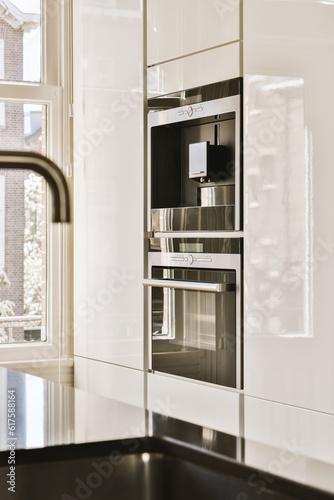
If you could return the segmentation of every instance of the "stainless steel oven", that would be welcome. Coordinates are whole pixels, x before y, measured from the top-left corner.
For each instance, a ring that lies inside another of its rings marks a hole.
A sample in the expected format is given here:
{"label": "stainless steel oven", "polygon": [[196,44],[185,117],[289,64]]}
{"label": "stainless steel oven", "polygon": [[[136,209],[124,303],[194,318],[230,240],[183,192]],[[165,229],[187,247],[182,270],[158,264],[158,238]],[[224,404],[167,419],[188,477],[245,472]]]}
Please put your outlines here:
{"label": "stainless steel oven", "polygon": [[149,275],[143,284],[149,287],[149,322],[150,340],[149,367],[151,371],[165,373],[234,388],[242,389],[242,371],[241,366],[242,348],[241,315],[242,242],[240,238],[150,238],[149,243]]}
{"label": "stainless steel oven", "polygon": [[241,145],[242,123],[242,78],[229,80],[148,100],[148,231],[157,232],[230,231],[241,230],[243,225],[242,210],[242,156]]}

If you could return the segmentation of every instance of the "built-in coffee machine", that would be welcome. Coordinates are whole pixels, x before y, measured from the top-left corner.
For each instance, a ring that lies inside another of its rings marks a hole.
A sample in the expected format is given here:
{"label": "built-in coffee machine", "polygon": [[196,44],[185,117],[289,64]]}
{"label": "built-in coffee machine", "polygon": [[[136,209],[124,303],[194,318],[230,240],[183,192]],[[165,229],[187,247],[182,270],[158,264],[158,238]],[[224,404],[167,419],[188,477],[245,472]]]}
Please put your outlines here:
{"label": "built-in coffee machine", "polygon": [[148,145],[149,167],[148,178],[149,216],[148,225],[149,231],[232,231],[242,229],[242,160],[240,143],[241,135],[241,102],[242,80],[239,78],[149,100],[148,131]]}

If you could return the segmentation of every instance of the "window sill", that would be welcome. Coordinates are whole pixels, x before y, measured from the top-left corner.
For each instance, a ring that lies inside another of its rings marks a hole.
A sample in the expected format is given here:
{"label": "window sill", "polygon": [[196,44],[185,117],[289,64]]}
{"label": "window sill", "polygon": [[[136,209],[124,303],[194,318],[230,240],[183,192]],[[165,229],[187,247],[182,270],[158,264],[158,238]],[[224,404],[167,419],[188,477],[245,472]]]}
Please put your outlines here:
{"label": "window sill", "polygon": [[41,377],[51,381],[73,386],[74,374],[74,365],[73,358],[63,358],[59,359],[43,359],[35,360],[15,361],[1,362],[0,365],[1,366],[18,371]]}

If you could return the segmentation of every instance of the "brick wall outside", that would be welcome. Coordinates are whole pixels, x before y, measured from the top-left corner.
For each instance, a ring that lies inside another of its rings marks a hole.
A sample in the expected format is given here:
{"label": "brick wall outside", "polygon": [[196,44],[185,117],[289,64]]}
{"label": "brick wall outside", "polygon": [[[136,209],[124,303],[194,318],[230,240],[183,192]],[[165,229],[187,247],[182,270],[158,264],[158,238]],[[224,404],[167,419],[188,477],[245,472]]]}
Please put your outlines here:
{"label": "brick wall outside", "polygon": [[[24,198],[24,180],[27,174],[25,171],[18,171],[0,170],[1,174],[5,175],[5,269],[11,286],[4,288],[0,288],[0,300],[9,300],[13,301],[15,305],[14,309],[15,315],[23,315],[24,311],[24,291],[23,287],[24,273],[24,235],[25,221]],[[24,135],[24,119],[23,104],[6,103],[5,108],[5,115],[6,125],[4,129],[0,129],[0,149],[7,149],[24,150],[25,146]],[[18,340],[23,338],[23,328],[14,328],[14,339]]]}
{"label": "brick wall outside", "polygon": [[[0,170],[0,175],[5,175],[5,269],[10,283],[10,287],[0,287],[0,300],[12,300],[15,304],[14,311],[15,315],[20,316],[24,314],[24,241],[25,219],[24,196],[24,181],[30,173],[25,171]],[[4,79],[9,80],[23,80],[23,32],[14,29],[4,21],[0,21],[0,38],[4,38]],[[7,103],[5,105],[5,127],[0,129],[0,150],[26,150],[27,146],[25,142],[24,129],[24,109],[23,104]],[[23,340],[24,329],[16,327],[13,331],[13,340]]]}
{"label": "brick wall outside", "polygon": [[24,198],[24,180],[26,176],[26,172],[22,171],[15,171],[11,172],[4,170],[0,170],[0,175],[5,175],[5,270],[11,285],[8,287],[0,287],[0,301],[5,299],[13,301],[15,305],[14,309],[15,315],[23,315],[24,311],[24,298],[23,291],[24,269],[24,237],[25,221]]}
{"label": "brick wall outside", "polygon": [[4,39],[4,43],[5,79],[8,80],[22,80],[23,76],[23,31],[16,30],[4,21],[0,21],[0,37]]}

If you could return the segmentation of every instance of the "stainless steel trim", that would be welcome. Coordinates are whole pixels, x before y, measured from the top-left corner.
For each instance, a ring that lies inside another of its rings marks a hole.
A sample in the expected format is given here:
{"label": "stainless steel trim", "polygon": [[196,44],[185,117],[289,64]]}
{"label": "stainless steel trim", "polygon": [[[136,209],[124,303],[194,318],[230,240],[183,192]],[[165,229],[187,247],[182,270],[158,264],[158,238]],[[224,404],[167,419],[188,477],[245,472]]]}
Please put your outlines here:
{"label": "stainless steel trim", "polygon": [[159,231],[155,232],[151,232],[147,237],[162,238],[211,238],[209,239],[216,238],[244,238],[244,235],[243,231],[219,231],[215,232],[209,231],[202,231],[198,232],[192,231],[193,232],[187,231],[179,232],[167,231],[165,232]]}
{"label": "stainless steel trim", "polygon": [[199,197],[201,201],[201,207],[212,207],[230,205],[234,205],[235,201],[235,194],[234,189],[230,189],[234,186],[228,185],[206,185],[204,186],[199,186],[198,189]]}
{"label": "stainless steel trim", "polygon": [[243,385],[243,381],[242,370],[243,370],[242,363],[243,340],[242,323],[242,286],[241,263],[241,256],[240,259],[239,264],[236,270],[236,388],[241,389]]}
{"label": "stainless steel trim", "polygon": [[226,292],[235,291],[235,285],[230,283],[213,283],[197,282],[185,281],[169,280],[165,279],[161,280],[157,279],[144,279],[142,283],[145,286],[167,288],[189,290],[196,291],[213,292],[222,293]]}
{"label": "stainless steel trim", "polygon": [[151,227],[154,232],[159,231],[183,231],[188,230],[192,231],[213,230],[233,230],[235,226],[235,205],[224,205],[220,206],[180,207],[173,208],[153,209],[150,211],[151,215]]}
{"label": "stainless steel trim", "polygon": [[[147,361],[148,369],[149,372],[152,371],[153,366],[152,361],[152,289],[153,288],[150,287],[146,288],[148,297],[149,314],[148,315],[148,328],[146,332],[146,334],[148,338],[148,357]],[[149,269],[149,276],[151,276],[151,269]]]}
{"label": "stainless steel trim", "polygon": [[[203,109],[197,109],[195,114],[190,118],[187,113],[188,105],[179,108],[175,108],[149,113],[148,120],[149,127],[172,123],[190,121],[191,119],[195,119],[212,116],[225,113],[235,112],[237,106],[240,102],[240,95],[234,95],[236,96],[231,96],[200,103],[202,108]],[[185,114],[179,115],[179,111],[185,111]]]}
{"label": "stainless steel trim", "polygon": [[[202,381],[204,380],[191,379],[191,383],[194,384],[211,387],[217,389],[217,387],[222,390],[241,395],[245,394],[244,393],[243,389],[238,389],[233,387],[223,386],[217,386],[217,384],[210,382]],[[155,374],[164,377],[176,380],[184,381],[186,379],[181,375],[176,375],[167,373],[152,369],[147,371],[151,374]]]}
{"label": "stainless steel trim", "polygon": [[241,173],[240,171],[241,167],[240,163],[241,145],[240,143],[241,139],[240,133],[241,129],[240,104],[240,98],[238,95],[235,105],[235,168],[235,214],[234,212],[235,220],[235,225],[234,230],[241,230],[241,214],[240,210],[241,196]]}
{"label": "stainless steel trim", "polygon": [[[170,267],[196,268],[205,269],[232,269],[240,272],[241,267],[240,260],[240,254],[211,254],[193,253],[189,254],[179,253],[155,252],[149,252],[148,259],[149,269],[153,266]],[[188,259],[190,255],[197,260],[192,265]],[[209,262],[197,261],[198,257],[200,259],[207,258],[212,260]],[[184,260],[175,260],[176,257],[184,258]]]}

